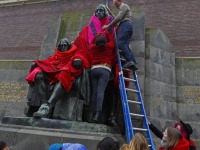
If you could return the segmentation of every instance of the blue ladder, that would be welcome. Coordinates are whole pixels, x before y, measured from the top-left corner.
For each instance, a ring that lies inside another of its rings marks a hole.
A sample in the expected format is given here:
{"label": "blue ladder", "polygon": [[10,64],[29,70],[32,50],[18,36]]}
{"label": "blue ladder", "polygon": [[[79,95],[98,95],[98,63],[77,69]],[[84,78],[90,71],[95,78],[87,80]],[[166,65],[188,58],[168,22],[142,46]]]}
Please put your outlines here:
{"label": "blue ladder", "polygon": [[[126,133],[127,143],[130,143],[131,140],[134,136],[134,131],[142,132],[146,132],[148,144],[150,148],[150,150],[155,150],[154,144],[152,138],[148,124],[146,113],[145,111],[143,102],[140,89],[136,72],[129,69],[122,68],[122,66],[121,61],[125,61],[124,59],[120,57],[120,51],[118,48],[117,44],[116,29],[115,32],[115,37],[117,56],[118,60],[119,72],[119,86],[121,99],[124,116],[125,125],[126,129]],[[133,127],[131,117],[136,117],[143,118],[143,124],[144,128],[139,128]],[[129,104],[134,105],[140,105],[141,114],[131,113],[129,109]],[[138,101],[130,100],[128,100],[126,92],[128,92],[126,91],[137,93],[138,99]],[[134,79],[127,78],[123,76],[123,70],[126,71],[133,72],[133,75]],[[132,82],[136,83],[135,84],[135,89],[130,89],[125,87],[125,81]]]}

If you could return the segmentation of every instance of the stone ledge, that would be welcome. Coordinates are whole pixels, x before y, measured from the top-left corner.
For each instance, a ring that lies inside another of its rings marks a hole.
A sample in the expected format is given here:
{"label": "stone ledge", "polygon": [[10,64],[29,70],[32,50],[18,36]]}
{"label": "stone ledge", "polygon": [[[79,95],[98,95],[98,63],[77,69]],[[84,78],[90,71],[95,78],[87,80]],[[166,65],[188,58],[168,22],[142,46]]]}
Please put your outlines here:
{"label": "stone ledge", "polygon": [[78,131],[93,132],[93,134],[101,132],[102,133],[120,134],[120,131],[118,127],[113,127],[113,128],[102,124],[98,124],[83,122],[72,121],[62,120],[51,119],[43,118],[25,117],[21,117],[5,116],[2,120],[2,126],[3,124],[12,125],[18,125],[27,126],[38,127],[56,129],[66,129],[69,131]]}
{"label": "stone ledge", "polygon": [[18,125],[4,124],[0,124],[0,139],[4,141],[6,141],[7,145],[14,150],[24,149],[31,150],[36,150],[34,149],[41,150],[48,149],[49,146],[54,143],[68,143],[66,142],[75,143],[81,143],[85,145],[89,150],[96,149],[96,145],[97,145],[99,141],[106,137],[111,137],[117,141],[122,145],[125,141],[123,136],[120,134],[114,134],[98,132],[75,131],[64,129],[55,129],[38,127],[26,126]]}

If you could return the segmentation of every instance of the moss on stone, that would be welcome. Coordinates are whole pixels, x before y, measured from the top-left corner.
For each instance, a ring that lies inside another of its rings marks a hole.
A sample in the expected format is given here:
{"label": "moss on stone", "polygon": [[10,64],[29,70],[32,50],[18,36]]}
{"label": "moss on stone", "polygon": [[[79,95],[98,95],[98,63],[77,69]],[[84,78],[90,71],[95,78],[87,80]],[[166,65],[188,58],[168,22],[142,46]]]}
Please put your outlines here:
{"label": "moss on stone", "polygon": [[24,60],[26,61],[20,60],[1,60],[0,63],[0,70],[11,70],[9,69],[16,70],[28,70],[30,67],[32,61],[28,61]]}

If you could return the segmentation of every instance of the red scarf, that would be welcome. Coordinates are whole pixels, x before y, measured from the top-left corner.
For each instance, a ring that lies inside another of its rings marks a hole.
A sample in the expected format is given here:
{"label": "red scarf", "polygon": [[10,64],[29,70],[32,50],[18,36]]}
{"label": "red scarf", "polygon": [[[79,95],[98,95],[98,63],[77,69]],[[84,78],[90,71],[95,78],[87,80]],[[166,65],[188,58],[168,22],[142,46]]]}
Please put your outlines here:
{"label": "red scarf", "polygon": [[33,61],[37,64],[37,67],[33,69],[31,67],[30,72],[31,73],[27,76],[26,80],[29,82],[27,83],[34,82],[35,76],[38,72],[44,72],[48,73],[49,77],[49,83],[51,84],[57,81],[58,81],[57,77],[60,72],[61,68],[62,68],[69,63],[71,59],[74,55],[76,51],[76,47],[74,44],[71,49],[67,51],[63,52],[61,52],[57,49],[56,49],[54,54],[47,59],[45,60],[37,60]]}
{"label": "red scarf", "polygon": [[59,72],[61,68],[62,68],[67,64],[68,64],[71,59],[74,55],[76,51],[76,47],[74,44],[71,49],[67,51],[63,52],[60,52],[57,48],[55,52],[55,53],[46,60],[36,60],[34,61],[44,72],[53,73]]}

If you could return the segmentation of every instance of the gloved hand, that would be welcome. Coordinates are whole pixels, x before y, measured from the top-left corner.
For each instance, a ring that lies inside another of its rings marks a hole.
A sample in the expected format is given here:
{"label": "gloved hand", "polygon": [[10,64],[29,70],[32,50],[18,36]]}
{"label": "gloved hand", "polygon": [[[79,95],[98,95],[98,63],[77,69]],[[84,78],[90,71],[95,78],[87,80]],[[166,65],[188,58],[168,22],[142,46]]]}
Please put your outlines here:
{"label": "gloved hand", "polygon": [[31,68],[33,69],[38,65],[34,62],[31,63]]}
{"label": "gloved hand", "polygon": [[74,59],[74,60],[72,64],[74,68],[79,69],[82,67],[82,60],[80,59]]}

